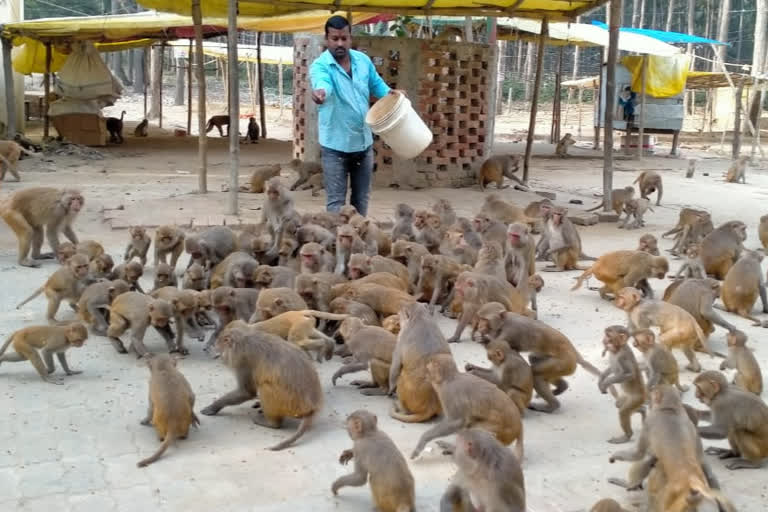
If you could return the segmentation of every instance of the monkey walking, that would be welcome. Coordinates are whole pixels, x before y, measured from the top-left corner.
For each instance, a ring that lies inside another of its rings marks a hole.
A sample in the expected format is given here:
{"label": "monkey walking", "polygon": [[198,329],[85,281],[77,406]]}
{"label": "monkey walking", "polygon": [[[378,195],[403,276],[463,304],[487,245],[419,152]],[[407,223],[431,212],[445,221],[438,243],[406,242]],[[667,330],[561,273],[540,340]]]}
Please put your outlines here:
{"label": "monkey walking", "polygon": [[215,126],[219,132],[221,137],[224,137],[225,135],[222,129],[223,125],[227,127],[227,137],[229,134],[229,121],[230,123],[229,115],[216,115],[209,118],[206,127],[206,134],[209,133]]}
{"label": "monkey walking", "polygon": [[4,181],[6,172],[9,170],[17,182],[21,181],[16,165],[22,154],[30,155],[34,156],[34,153],[29,151],[14,141],[0,141],[0,181]]}

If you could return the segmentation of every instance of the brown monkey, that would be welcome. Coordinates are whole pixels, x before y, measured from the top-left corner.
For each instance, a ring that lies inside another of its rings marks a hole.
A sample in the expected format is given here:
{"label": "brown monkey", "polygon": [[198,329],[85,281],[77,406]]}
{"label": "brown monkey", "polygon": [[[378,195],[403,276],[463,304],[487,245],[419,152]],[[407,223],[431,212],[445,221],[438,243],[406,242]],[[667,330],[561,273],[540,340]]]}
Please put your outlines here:
{"label": "brown monkey", "polygon": [[[648,210],[654,211],[650,206],[650,200],[643,198],[634,198],[629,200],[625,203],[623,212],[627,215],[623,222],[619,220],[618,228],[623,229],[635,229],[646,226],[643,217]],[[630,217],[634,220],[630,223]]]}
{"label": "brown monkey", "polygon": [[193,328],[188,334],[202,342],[205,337],[196,322],[196,317],[198,310],[198,298],[196,292],[189,290],[180,290],[176,287],[168,286],[155,290],[150,294],[153,298],[165,300],[171,304],[173,308],[173,316],[176,327],[176,347],[177,351],[184,355],[188,355],[188,350],[184,346],[184,342],[185,326],[189,325]]}
{"label": "brown monkey", "polygon": [[341,224],[350,224],[353,218],[361,217],[358,212],[355,206],[351,205],[343,205],[340,209],[338,214]]}
{"label": "brown monkey", "polygon": [[612,499],[602,499],[594,504],[590,510],[590,512],[629,512],[622,507],[619,503]]}
{"label": "brown monkey", "polygon": [[310,176],[308,180],[303,184],[298,187],[297,190],[311,190],[311,197],[317,197],[320,191],[325,189],[324,178],[323,174],[315,174]]}
{"label": "brown monkey", "polygon": [[95,334],[105,335],[108,327],[106,312],[114,299],[121,294],[130,291],[130,286],[126,281],[119,280],[105,281],[94,283],[85,288],[78,301],[77,306],[78,314],[80,318],[86,325],[90,325]]}
{"label": "brown monkey", "polygon": [[0,181],[4,180],[6,172],[9,170],[17,182],[21,181],[20,176],[16,167],[17,163],[20,158],[22,153],[29,155],[34,155],[34,153],[30,152],[14,141],[4,140],[0,142]]}
{"label": "brown monkey", "polygon": [[147,328],[152,325],[163,338],[170,352],[180,352],[183,347],[179,348],[174,344],[174,334],[170,326],[170,321],[174,315],[173,306],[165,300],[156,299],[138,292],[129,291],[116,297],[109,308],[110,314],[110,323],[107,334],[113,346],[118,353],[128,353],[120,337],[126,330],[131,329],[131,342],[129,349],[134,351],[140,358],[148,352],[144,344],[143,339]]}
{"label": "brown monkey", "polygon": [[190,289],[198,291],[203,291],[207,285],[207,274],[201,265],[194,263],[184,271],[182,283],[182,289]]}
{"label": "brown monkey", "polygon": [[520,157],[516,155],[499,155],[487,158],[478,169],[476,177],[481,190],[485,191],[485,185],[489,183],[496,183],[497,189],[502,189],[504,177],[508,178],[527,190],[527,185],[513,174],[519,170]]}
{"label": "brown monkey", "polygon": [[713,308],[714,301],[720,294],[720,282],[714,279],[708,278],[704,279],[688,279],[676,281],[665,290],[664,300],[682,308],[692,315],[701,328],[706,337],[714,331],[714,325],[718,325],[730,331],[736,330],[734,326],[723,319]]}
{"label": "brown monkey", "polygon": [[565,158],[568,157],[568,149],[570,145],[573,145],[577,142],[573,139],[572,133],[566,133],[560,140],[557,144],[555,150],[555,155],[561,158]]}
{"label": "brown monkey", "polygon": [[400,203],[395,208],[395,221],[391,235],[391,239],[393,243],[399,240],[413,241],[415,236],[413,228],[413,219],[414,211],[412,207],[404,203]]}
{"label": "brown monkey", "polygon": [[764,249],[768,249],[768,215],[764,215],[760,217],[760,223],[758,227],[758,236]]}
{"label": "brown monkey", "polygon": [[328,229],[317,224],[305,223],[297,230],[296,236],[298,243],[302,246],[308,243],[312,242],[320,244],[326,250],[333,252],[334,245],[336,240],[335,234]]}
{"label": "brown monkey", "polygon": [[146,232],[145,228],[139,226],[129,227],[130,240],[125,251],[124,260],[127,262],[136,256],[140,259],[142,266],[146,266],[147,260],[147,255],[151,242],[151,238]]}
{"label": "brown monkey", "polygon": [[492,364],[492,368],[487,369],[467,363],[464,371],[493,383],[509,396],[516,405],[522,417],[531,400],[533,393],[533,373],[529,364],[503,340],[494,340],[486,345],[487,357]]}
{"label": "brown monkey", "polygon": [[483,243],[495,242],[499,244],[503,250],[506,246],[506,236],[507,225],[503,222],[493,218],[486,214],[481,212],[472,220],[477,233],[479,233]]}
{"label": "brown monkey", "polygon": [[499,279],[506,280],[507,276],[505,265],[505,256],[501,245],[494,241],[485,241],[478,254],[478,259],[473,269],[474,272],[493,276]]}
{"label": "brown monkey", "polygon": [[736,373],[734,376],[733,384],[745,390],[760,396],[763,389],[763,379],[760,367],[753,353],[746,345],[747,337],[742,331],[735,330],[727,333],[728,357],[720,364],[720,370],[735,369]]}
{"label": "brown monkey", "polygon": [[382,319],[381,324],[382,328],[386,329],[393,334],[398,335],[401,327],[399,315],[391,315]]}
{"label": "brown monkey", "polygon": [[[619,217],[624,211],[624,207],[629,200],[633,199],[635,190],[633,186],[627,186],[619,189],[613,189],[611,192],[611,208]],[[590,212],[603,208],[604,204],[602,201],[601,203],[594,207],[585,211]]]}
{"label": "brown monkey", "polygon": [[[459,231],[448,230],[445,234],[440,247],[440,253],[451,258],[464,265],[474,266],[476,263],[478,249],[470,245],[463,234]],[[471,232],[476,235],[475,231]]]}
{"label": "brown monkey", "polygon": [[[139,293],[144,293],[139,281],[143,274],[143,269],[140,263],[135,261],[129,261],[131,262],[121,264],[115,267],[110,277],[112,279],[120,279],[126,281],[131,286],[131,290],[141,292]],[[155,268],[159,268],[159,264],[158,266]]]}
{"label": "brown monkey", "polygon": [[262,293],[258,290],[247,288],[234,288],[226,286],[221,286],[210,292],[210,297],[211,309],[215,311],[219,320],[214,330],[211,334],[203,349],[206,352],[210,352],[217,338],[224,328],[231,322],[235,320],[248,321],[257,308],[258,300],[262,297]]}
{"label": "brown monkey", "polygon": [[89,267],[87,281],[92,283],[97,282],[102,279],[108,279],[111,277],[114,266],[114,261],[110,255],[105,253],[98,256],[90,262]]}
{"label": "brown monkey", "polygon": [[746,225],[740,221],[730,221],[720,226],[706,236],[701,243],[701,259],[707,273],[719,280],[723,280],[730,269],[740,256],[743,247],[742,242],[746,240]]}
{"label": "brown monkey", "polygon": [[703,419],[710,422],[710,426],[698,426],[699,436],[705,439],[728,439],[729,449],[711,447],[706,449],[706,453],[717,456],[722,459],[735,459],[725,465],[730,470],[761,467],[768,454],[768,406],[756,395],[733,385],[729,385],[724,375],[716,371],[706,371],[696,377],[693,383],[696,388],[696,395],[699,400],[710,408],[710,411],[698,411]]}
{"label": "brown monkey", "polygon": [[389,436],[377,428],[377,416],[365,410],[356,410],[346,418],[346,428],[350,437],[353,441],[353,448],[344,450],[339,458],[340,464],[345,465],[353,458],[355,465],[353,473],[340,477],[333,482],[331,489],[335,496],[343,486],[361,486],[370,481],[372,495],[377,508],[382,512],[411,512],[415,509],[414,500],[414,480],[404,457]]}
{"label": "brown monkey", "polygon": [[278,177],[273,177],[268,180],[266,184],[266,192],[267,196],[262,207],[262,212],[261,223],[267,226],[269,234],[272,239],[272,245],[266,252],[265,257],[271,260],[277,257],[287,225],[292,222],[300,222],[300,219],[295,210],[293,199]]}
{"label": "brown monkey", "polygon": [[441,412],[440,402],[434,389],[429,384],[426,366],[430,357],[437,354],[451,355],[450,349],[435,320],[429,313],[423,304],[414,302],[403,306],[399,313],[401,328],[393,354],[389,377],[389,391],[397,389],[397,400],[390,411],[390,416],[400,421],[409,422],[425,422]]}
{"label": "brown monkey", "polygon": [[391,252],[391,240],[389,234],[385,233],[372,219],[358,216],[352,218],[350,222],[357,231],[361,239],[365,242],[366,247],[365,254],[377,254],[383,256],[389,256]]}
{"label": "brown monkey", "polygon": [[753,325],[760,326],[761,322],[751,314],[758,296],[761,300],[763,313],[768,313],[768,304],[763,273],[761,267],[763,256],[756,251],[743,251],[740,257],[728,271],[722,284],[720,296],[726,310],[754,322]]}
{"label": "brown monkey", "polygon": [[578,266],[578,262],[582,257],[582,251],[581,240],[577,229],[567,217],[568,208],[554,207],[545,224],[546,249],[554,264],[546,267],[542,270],[549,271],[582,270],[585,268]]}
{"label": "brown monkey", "polygon": [[616,296],[615,306],[627,312],[630,331],[648,328],[654,326],[660,329],[659,342],[669,349],[677,347],[682,349],[690,364],[686,368],[694,372],[700,372],[701,368],[694,351],[698,341],[707,353],[712,355],[705,336],[698,324],[691,314],[679,307],[662,301],[647,299],[643,299],[639,289],[628,287],[620,290]]}
{"label": "brown monkey", "polygon": [[348,274],[351,279],[358,279],[372,273],[383,272],[391,273],[399,278],[406,284],[409,282],[409,272],[407,267],[401,263],[393,259],[378,255],[372,256],[358,253],[351,255],[348,265]]}
{"label": "brown monkey", "polygon": [[332,300],[338,297],[346,297],[353,293],[356,289],[364,288],[370,284],[374,284],[400,291],[405,292],[408,286],[398,277],[386,272],[377,272],[358,279],[341,283],[331,287],[331,298]]}
{"label": "brown monkey", "polygon": [[417,301],[429,297],[429,306],[432,311],[439,298],[443,309],[447,308],[453,298],[453,288],[457,277],[464,270],[463,266],[447,256],[430,254],[422,256],[421,263],[421,268],[417,285],[414,292],[414,295]]}
{"label": "brown monkey", "polygon": [[337,227],[343,223],[340,217],[340,213],[320,211],[318,212],[304,214],[301,221],[303,225],[310,223],[319,225],[331,231],[335,231]]}
{"label": "brown monkey", "polygon": [[335,267],[334,272],[340,275],[347,275],[348,271],[348,264],[351,254],[356,253],[365,253],[367,247],[355,230],[351,225],[342,225],[337,230]]}
{"label": "brown monkey", "polygon": [[522,223],[514,223],[509,225],[507,232],[507,238],[508,246],[506,260],[506,270],[507,280],[512,284],[516,286],[520,285],[536,272],[535,263],[535,242],[533,238],[530,234],[530,230],[528,226]]}
{"label": "brown monkey", "polygon": [[539,201],[534,201],[528,204],[524,210],[524,214],[529,217],[542,219],[546,215],[544,214],[553,208],[553,202],[549,199],[546,198]]}
{"label": "brown monkey", "polygon": [[474,510],[518,512],[525,512],[526,506],[524,477],[520,461],[501,443],[492,435],[483,429],[474,428],[458,431],[453,458],[459,469],[440,500],[440,512],[470,511]]}
{"label": "brown monkey", "polygon": [[376,326],[380,326],[378,316],[374,310],[365,304],[350,300],[344,297],[337,297],[330,302],[329,311],[336,314],[344,314],[358,318],[366,325]]}
{"label": "brown monkey", "polygon": [[176,226],[168,225],[157,227],[155,234],[154,265],[156,268],[160,261],[166,262],[166,255],[170,254],[170,265],[174,270],[178,260],[184,249],[185,233]]}
{"label": "brown monkey", "polygon": [[650,194],[654,192],[657,192],[656,206],[660,205],[660,201],[663,193],[663,185],[661,176],[654,171],[642,171],[633,183],[633,184],[637,183],[642,197],[647,199]]}
{"label": "brown monkey", "polygon": [[145,118],[135,127],[134,132],[135,137],[148,137],[148,120]]}
{"label": "brown monkey", "polygon": [[270,165],[262,165],[255,168],[250,175],[248,185],[242,185],[238,188],[241,192],[256,193],[263,193],[265,190],[265,184],[268,179],[279,176],[282,169],[280,164],[272,164]]}
{"label": "brown monkey", "polygon": [[493,193],[487,196],[481,208],[480,213],[498,221],[506,225],[516,222],[522,222],[534,226],[540,221],[538,219],[528,218],[524,213],[524,209],[503,200],[497,194]]}
{"label": "brown monkey", "polygon": [[148,354],[147,365],[150,369],[149,396],[147,415],[141,422],[142,425],[154,427],[162,443],[156,453],[149,457],[138,462],[137,467],[144,467],[158,460],[172,443],[177,439],[186,439],[190,425],[198,426],[200,422],[194,412],[195,396],[189,383],[182,373],[176,367],[176,359],[164,354]]}
{"label": "brown monkey", "polygon": [[660,254],[658,247],[658,242],[655,236],[651,234],[645,234],[640,237],[638,245],[638,251],[643,251],[655,256],[659,256]]}
{"label": "brown monkey", "polygon": [[178,288],[178,281],[175,273],[168,263],[160,263],[155,270],[155,278],[152,290],[153,292],[161,288],[170,286],[171,287]]}
{"label": "brown monkey", "polygon": [[[0,205],[0,215],[17,236],[19,250],[18,265],[37,268],[40,264],[34,260],[54,258],[59,248],[59,230],[75,245],[79,242],[72,228],[72,224],[84,205],[84,199],[79,191],[68,189],[59,189],[48,187],[30,187],[15,192]],[[52,253],[41,254],[40,250],[43,242],[44,230]],[[30,247],[33,252],[29,258]]]}
{"label": "brown monkey", "polygon": [[307,304],[297,292],[289,288],[272,288],[263,290],[259,293],[256,302],[255,308],[250,308],[255,311],[249,320],[250,324],[271,318],[287,311],[299,311],[308,309]]}
{"label": "brown monkey", "polygon": [[323,169],[320,163],[314,162],[303,162],[298,159],[294,159],[289,164],[292,169],[297,172],[298,178],[290,188],[291,192],[296,190],[314,175],[318,175],[322,176],[323,172]]}
{"label": "brown monkey", "polygon": [[366,283],[366,284],[348,289],[345,293],[345,297],[368,305],[378,313],[384,315],[398,314],[402,306],[415,301],[414,297],[403,291],[372,283]]}
{"label": "brown monkey", "polygon": [[250,116],[245,140],[253,144],[258,144],[260,134],[260,130],[259,125],[254,117]]}
{"label": "brown monkey", "polygon": [[215,289],[220,286],[229,286],[239,288],[251,287],[255,285],[253,279],[255,270],[260,266],[259,262],[246,252],[236,251],[229,255],[212,270],[210,277],[210,288]]}
{"label": "brown monkey", "polygon": [[184,241],[184,245],[186,252],[190,254],[190,259],[187,267],[196,262],[199,263],[207,270],[211,269],[222,261],[229,255],[238,249],[236,235],[231,229],[225,226],[214,226],[198,234],[187,235]]}
{"label": "brown monkey", "polygon": [[452,355],[448,354],[434,354],[426,362],[427,377],[438,395],[443,413],[442,421],[423,433],[411,455],[411,459],[416,458],[423,450],[429,441],[454,434],[461,429],[477,427],[492,433],[504,446],[516,441],[515,448],[518,460],[523,460],[523,428],[519,410],[511,398],[492,383],[470,374],[459,372]]}
{"label": "brown monkey", "polygon": [[[88,330],[80,321],[67,324],[54,326],[31,326],[16,331],[8,337],[0,350],[0,362],[18,362],[28,360],[35,368],[42,379],[49,383],[61,385],[64,381],[50,376],[56,370],[52,355],[55,353],[63,370],[69,376],[82,373],[82,371],[71,370],[68,365],[65,354],[66,350],[72,347],[82,347],[88,336]],[[14,353],[5,353],[11,343],[13,344]]]}
{"label": "brown monkey", "polygon": [[211,116],[208,120],[206,127],[206,133],[209,133],[215,126],[219,132],[221,137],[225,136],[222,129],[222,125],[227,127],[227,135],[228,137],[230,119],[228,114],[226,115],[219,115]]}
{"label": "brown monkey", "polygon": [[396,336],[384,328],[367,325],[359,318],[351,317],[344,320],[341,324],[339,330],[346,347],[352,356],[352,360],[337,370],[332,377],[332,383],[335,387],[337,379],[349,373],[353,373],[370,369],[372,377],[372,382],[354,381],[350,383],[360,389],[362,394],[367,396],[380,395],[385,395],[389,393],[389,376],[393,353],[397,342]]}
{"label": "brown monkey", "polygon": [[74,309],[84,287],[84,281],[88,273],[88,258],[84,255],[76,254],[67,263],[52,274],[41,287],[36,290],[32,295],[17,305],[17,310],[43,292],[49,301],[46,316],[49,323],[56,323],[55,315],[58,311],[61,301],[66,299]]}
{"label": "brown monkey", "polygon": [[397,240],[392,245],[392,251],[391,258],[396,261],[406,266],[408,270],[409,280],[409,285],[414,285],[417,281],[419,275],[422,257],[430,253],[424,246],[415,242],[410,242],[403,240]]}
{"label": "brown monkey", "polygon": [[333,254],[320,244],[315,242],[310,242],[302,245],[299,251],[299,257],[301,262],[300,273],[305,274],[312,274],[322,272],[329,272],[334,270],[334,263]]}
{"label": "brown monkey", "polygon": [[285,417],[300,418],[301,422],[296,433],[283,441],[269,448],[271,450],[281,450],[290,446],[309,430],[316,415],[322,406],[323,394],[318,375],[311,362],[301,350],[277,337],[261,330],[246,327],[242,328],[227,328],[217,339],[216,346],[224,363],[234,371],[237,383],[237,388],[218,399],[200,412],[205,415],[215,415],[224,407],[236,405],[258,397],[261,410],[252,418],[255,424],[279,430]]}
{"label": "brown monkey", "polygon": [[486,315],[478,315],[478,330],[480,334],[498,340],[506,341],[513,350],[530,353],[529,360],[533,374],[534,388],[538,395],[545,400],[546,405],[531,403],[528,408],[543,412],[555,412],[561,405],[555,396],[568,390],[568,383],[563,377],[574,374],[577,364],[597,377],[601,373],[584,359],[568,338],[559,331],[540,321],[519,314],[507,312],[493,313]]}
{"label": "brown monkey", "polygon": [[684,252],[686,248],[692,244],[700,244],[703,239],[714,230],[710,214],[707,211],[684,208],[681,212],[677,226],[666,233],[675,233],[675,242],[672,248],[667,251],[675,255]]}
{"label": "brown monkey", "polygon": [[[306,302],[311,309],[327,312],[329,308],[332,286],[337,284],[345,280],[342,276],[326,272],[314,274],[301,274],[296,277],[295,282],[294,289]],[[319,329],[324,330],[325,326],[325,321],[323,320]]]}
{"label": "brown monkey", "polygon": [[697,244],[690,244],[686,250],[685,255],[685,260],[683,264],[678,270],[673,279],[683,278],[684,279],[692,278],[697,279],[705,279],[707,276],[700,255],[700,246]]}
{"label": "brown monkey", "polygon": [[592,276],[604,283],[598,291],[604,300],[611,300],[609,293],[615,295],[623,288],[630,286],[638,286],[648,298],[654,296],[647,282],[647,278],[654,277],[660,279],[664,278],[669,269],[668,261],[662,256],[653,256],[646,252],[640,251],[622,250],[607,253],[600,256],[594,264],[578,277],[576,283],[571,290],[580,288],[584,280]]}
{"label": "brown monkey", "polygon": [[256,323],[252,326],[280,337],[302,349],[309,355],[313,350],[316,354],[316,361],[321,362],[323,355],[327,361],[333,356],[334,340],[315,328],[315,318],[322,318],[328,320],[345,320],[346,316],[311,310],[304,310],[300,311],[288,311]]}
{"label": "brown monkey", "polygon": [[645,368],[647,379],[647,387],[650,391],[658,385],[668,385],[675,386],[680,392],[684,392],[688,390],[688,386],[681,385],[679,379],[679,368],[676,360],[669,350],[665,346],[655,343],[655,335],[653,331],[649,329],[641,329],[631,333],[635,340],[633,344],[643,355],[645,363]]}
{"label": "brown monkey", "polygon": [[725,181],[731,183],[739,183],[746,184],[745,177],[747,164],[751,161],[749,156],[739,156],[731,165],[727,171]]}
{"label": "brown monkey", "polygon": [[293,288],[298,274],[294,269],[288,267],[278,266],[259,265],[253,273],[253,278],[254,287],[259,288],[286,287]]}
{"label": "brown monkey", "polygon": [[439,216],[441,225],[444,226],[452,226],[456,222],[457,218],[455,211],[451,203],[445,199],[438,199],[431,207],[432,211]]}
{"label": "brown monkey", "polygon": [[73,254],[82,254],[88,257],[90,262],[99,256],[105,254],[104,248],[100,243],[93,240],[84,240],[76,244],[69,242],[64,242],[60,244],[56,254],[56,259],[62,264],[66,263]]}
{"label": "brown monkey", "polygon": [[614,325],[605,329],[603,344],[610,357],[609,367],[601,373],[598,382],[598,387],[602,393],[606,393],[610,385],[621,384],[622,393],[616,398],[616,406],[618,410],[620,425],[625,435],[609,439],[608,443],[619,444],[629,442],[633,434],[631,423],[632,414],[638,412],[645,418],[645,409],[643,405],[646,398],[646,390],[642,374],[628,342],[630,333],[624,326]]}

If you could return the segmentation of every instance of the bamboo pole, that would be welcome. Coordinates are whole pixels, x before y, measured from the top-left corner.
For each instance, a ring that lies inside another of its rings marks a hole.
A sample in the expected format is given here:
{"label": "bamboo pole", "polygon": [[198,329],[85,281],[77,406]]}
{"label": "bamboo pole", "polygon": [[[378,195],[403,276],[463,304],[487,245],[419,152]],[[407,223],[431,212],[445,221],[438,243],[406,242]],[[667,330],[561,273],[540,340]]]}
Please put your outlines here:
{"label": "bamboo pole", "polygon": [[260,116],[262,136],[265,140],[267,136],[266,116],[263,83],[263,70],[261,56],[261,46],[262,32],[257,32],[257,57],[258,79],[259,98],[260,108]]}
{"label": "bamboo pole", "polygon": [[207,139],[205,130],[206,124],[206,88],[204,62],[203,44],[202,17],[200,5],[200,0],[192,0],[192,15],[194,26],[197,68],[198,94],[198,115],[199,135],[198,146],[199,152],[198,193],[207,193]]}
{"label": "bamboo pole", "polygon": [[611,195],[613,180],[613,139],[614,103],[616,96],[616,65],[618,54],[618,42],[623,0],[612,0],[610,6],[609,42],[606,69],[605,97],[604,140],[603,198],[603,204],[605,211],[609,211],[611,207]]}
{"label": "bamboo pole", "polygon": [[523,181],[527,184],[529,176],[529,170],[535,131],[537,109],[538,107],[539,90],[541,85],[541,77],[546,40],[548,33],[548,21],[546,17],[541,20],[541,27],[537,51],[536,72],[534,82],[534,87],[532,93],[532,100],[528,131],[524,158]]}
{"label": "bamboo pole", "polygon": [[187,62],[187,107],[188,105],[187,114],[187,135],[191,135],[192,104],[192,74],[193,50],[192,46],[193,42],[192,39],[189,39],[188,55]]}
{"label": "bamboo pole", "polygon": [[283,68],[282,59],[280,59],[278,63],[278,78],[279,100],[279,118],[282,119],[284,109],[283,100]]}
{"label": "bamboo pole", "polygon": [[229,129],[228,127],[230,162],[230,179],[228,201],[228,215],[238,215],[238,195],[239,185],[238,181],[239,167],[239,85],[237,14],[238,0],[228,0],[228,31],[227,40],[228,44],[229,102]]}
{"label": "bamboo pole", "polygon": [[[596,107],[597,107],[594,119],[594,142],[593,149],[598,151],[600,144],[600,128],[603,93],[603,78],[602,69],[605,58],[605,52],[603,47],[600,48],[600,70],[598,77],[599,82],[594,93],[596,97]],[[603,115],[602,120],[604,121],[605,117]]]}
{"label": "bamboo pole", "polygon": [[14,138],[17,132],[17,125],[14,81],[12,65],[12,45],[11,40],[3,37],[2,41],[3,69],[7,116],[6,121],[6,136],[10,141]]}
{"label": "bamboo pole", "polygon": [[159,118],[158,121],[158,125],[162,130],[163,124],[163,82],[164,62],[165,44],[164,43],[160,45],[159,66],[159,76],[160,82],[158,90],[159,102],[158,114]]}
{"label": "bamboo pole", "polygon": [[[637,156],[641,161],[643,158],[643,141],[646,116],[646,89],[648,65],[648,55],[642,55],[641,82],[641,106],[638,133],[638,152]],[[629,139],[626,144],[629,145]]]}
{"label": "bamboo pole", "polygon": [[49,136],[50,126],[49,107],[49,103],[51,80],[51,69],[52,53],[51,42],[46,42],[45,47],[46,51],[45,56],[44,92],[43,104],[44,108],[43,117],[44,121],[43,132],[43,140],[47,140]]}

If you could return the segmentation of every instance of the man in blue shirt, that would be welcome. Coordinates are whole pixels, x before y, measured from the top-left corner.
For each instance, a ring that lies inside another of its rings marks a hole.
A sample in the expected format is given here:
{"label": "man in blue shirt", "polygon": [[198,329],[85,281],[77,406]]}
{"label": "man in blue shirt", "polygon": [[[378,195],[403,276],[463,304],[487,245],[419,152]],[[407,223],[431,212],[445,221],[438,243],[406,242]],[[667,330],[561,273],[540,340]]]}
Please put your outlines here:
{"label": "man in blue shirt", "polygon": [[325,23],[325,37],[327,49],[310,66],[310,76],[313,100],[318,106],[318,128],[326,196],[326,207],[328,212],[338,212],[346,202],[347,188],[347,175],[349,175],[351,190],[350,202],[362,216],[367,215],[373,168],[372,132],[365,122],[370,96],[381,98],[392,91],[378,74],[370,58],[362,52],[351,50],[351,28],[347,19],[341,16],[333,16]]}

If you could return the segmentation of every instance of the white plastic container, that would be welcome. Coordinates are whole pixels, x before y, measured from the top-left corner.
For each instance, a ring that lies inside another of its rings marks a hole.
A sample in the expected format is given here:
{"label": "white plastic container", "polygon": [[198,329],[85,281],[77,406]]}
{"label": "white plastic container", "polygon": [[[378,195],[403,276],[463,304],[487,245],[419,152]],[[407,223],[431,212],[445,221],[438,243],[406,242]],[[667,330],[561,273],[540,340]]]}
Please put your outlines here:
{"label": "white plastic container", "polygon": [[400,93],[386,95],[375,103],[366,115],[366,122],[374,133],[380,136],[389,147],[400,157],[406,159],[413,159],[423,152],[432,142],[433,134],[413,108],[409,99]]}

